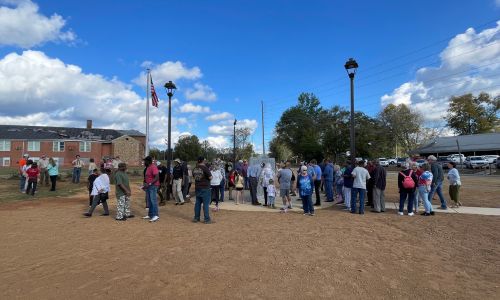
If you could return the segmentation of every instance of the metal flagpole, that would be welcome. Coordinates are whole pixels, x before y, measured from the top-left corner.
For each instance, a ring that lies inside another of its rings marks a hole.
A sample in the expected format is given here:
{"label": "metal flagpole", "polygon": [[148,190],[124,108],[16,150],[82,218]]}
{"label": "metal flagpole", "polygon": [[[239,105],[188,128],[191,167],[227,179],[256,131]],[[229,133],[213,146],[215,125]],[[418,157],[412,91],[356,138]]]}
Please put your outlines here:
{"label": "metal flagpole", "polygon": [[266,154],[265,149],[265,143],[264,130],[265,132],[264,123],[264,107],[262,99],[261,102],[261,106],[262,122],[262,142],[263,152],[263,156],[267,155]]}
{"label": "metal flagpole", "polygon": [[146,89],[147,89],[146,93],[147,97],[146,106],[146,133],[145,152],[145,156],[148,156],[149,154],[149,117],[150,97],[150,91],[151,93],[150,84],[150,69],[147,69],[147,79],[146,77],[147,84]]}

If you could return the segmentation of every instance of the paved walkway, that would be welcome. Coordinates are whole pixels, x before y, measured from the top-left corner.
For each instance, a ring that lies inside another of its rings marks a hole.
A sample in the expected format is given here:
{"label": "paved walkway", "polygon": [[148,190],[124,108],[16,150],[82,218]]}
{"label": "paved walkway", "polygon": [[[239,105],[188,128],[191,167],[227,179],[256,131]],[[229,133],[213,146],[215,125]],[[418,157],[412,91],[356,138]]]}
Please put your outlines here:
{"label": "paved walkway", "polygon": [[[219,204],[220,209],[224,210],[241,211],[270,212],[278,213],[280,212],[279,208],[282,207],[282,202],[280,197],[275,202],[276,209],[272,209],[267,207],[251,205],[248,201],[243,204],[236,205],[233,200],[226,201]],[[438,209],[439,205],[433,205],[433,208],[436,213],[449,213],[466,214],[485,215],[500,216],[500,208],[471,207],[449,208],[445,210]],[[298,197],[292,197],[292,205],[293,209],[288,211],[302,213],[302,203]],[[316,210],[327,208],[334,206],[332,202],[325,202],[322,196],[322,205],[319,207],[315,207]],[[386,202],[386,209],[391,210],[397,210],[399,206],[399,203]],[[340,209],[344,207],[341,205],[334,205]],[[250,199],[248,192],[245,199]],[[226,192],[225,196],[227,199],[228,195]],[[313,194],[313,203],[315,198]],[[264,201],[258,200],[262,203]],[[369,211],[370,207],[366,210]]]}

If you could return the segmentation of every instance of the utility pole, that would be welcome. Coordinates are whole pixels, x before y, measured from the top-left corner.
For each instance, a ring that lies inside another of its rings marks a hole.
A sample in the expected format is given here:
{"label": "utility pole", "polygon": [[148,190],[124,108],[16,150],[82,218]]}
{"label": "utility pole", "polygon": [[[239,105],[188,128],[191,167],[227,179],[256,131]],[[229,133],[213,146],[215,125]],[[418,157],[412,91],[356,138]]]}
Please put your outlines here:
{"label": "utility pole", "polygon": [[265,145],[264,128],[264,107],[262,99],[261,102],[261,106],[262,122],[262,142],[263,152],[263,156],[267,155],[266,154],[265,149]]}

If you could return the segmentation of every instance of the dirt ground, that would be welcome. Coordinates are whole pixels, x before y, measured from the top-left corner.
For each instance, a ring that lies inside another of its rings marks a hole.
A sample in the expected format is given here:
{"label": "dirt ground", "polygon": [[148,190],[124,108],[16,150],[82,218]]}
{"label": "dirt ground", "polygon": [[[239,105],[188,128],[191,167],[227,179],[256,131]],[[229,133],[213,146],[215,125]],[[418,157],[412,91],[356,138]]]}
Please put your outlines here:
{"label": "dirt ground", "polygon": [[[439,214],[433,217],[399,217],[395,213],[354,215],[342,211],[337,207],[318,211],[314,218],[297,213],[267,213],[224,211],[212,213],[215,224],[191,223],[194,205],[175,206],[170,203],[160,209],[160,221],[152,224],[139,218],[145,214],[141,195],[134,191],[133,210],[137,217],[121,223],[100,215],[101,207],[90,220],[81,216],[87,205],[86,197],[59,199],[39,199],[27,202],[4,203],[0,205],[0,299],[351,299],[355,298],[396,299],[497,299],[500,294],[500,217],[456,214]],[[112,200],[111,206],[113,215],[116,207]]]}

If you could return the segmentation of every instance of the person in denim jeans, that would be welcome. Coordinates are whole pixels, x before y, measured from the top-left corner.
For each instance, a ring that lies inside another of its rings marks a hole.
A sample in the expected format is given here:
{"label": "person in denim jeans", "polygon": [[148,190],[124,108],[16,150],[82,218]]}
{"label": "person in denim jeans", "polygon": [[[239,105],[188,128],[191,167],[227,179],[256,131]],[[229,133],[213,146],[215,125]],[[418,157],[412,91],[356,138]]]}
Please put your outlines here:
{"label": "person in denim jeans", "polygon": [[210,171],[205,164],[205,160],[204,157],[199,157],[197,166],[193,170],[193,175],[195,182],[195,188],[196,200],[194,210],[194,214],[193,222],[200,222],[201,205],[203,204],[204,218],[205,225],[212,223],[209,212],[209,208],[211,197],[210,181],[212,178]]}
{"label": "person in denim jeans", "polygon": [[440,209],[447,210],[447,203],[442,192],[442,186],[444,179],[444,175],[442,167],[440,164],[436,163],[437,159],[435,156],[431,155],[427,158],[431,166],[431,170],[433,177],[431,188],[428,198],[432,204],[432,199],[435,193],[437,193],[441,203]]}
{"label": "person in denim jeans", "polygon": [[[418,181],[417,173],[412,169],[416,162],[409,162],[406,169],[398,174],[398,184],[400,196],[399,210],[398,213],[399,215],[403,215],[404,205],[408,198],[408,207],[407,205],[408,216],[414,216],[413,209],[413,205],[415,198],[415,193]],[[414,183],[412,187],[405,187],[403,183],[406,176],[410,176]]]}
{"label": "person in denim jeans", "polygon": [[148,216],[143,217],[143,219],[149,219],[150,222],[156,222],[159,218],[157,196],[158,189],[160,185],[159,178],[159,171],[156,165],[152,163],[152,158],[148,155],[144,160],[144,164],[146,167],[144,179],[144,189],[146,193],[146,198],[147,204],[149,208],[148,212]]}
{"label": "person in denim jeans", "polygon": [[357,199],[357,194],[359,194],[359,199],[360,203],[359,210],[359,214],[364,214],[364,208],[365,204],[364,200],[366,192],[366,186],[367,182],[371,177],[367,169],[364,168],[364,161],[362,160],[358,162],[358,166],[352,171],[351,175],[354,179],[353,183],[353,187],[351,193],[351,213],[356,213]]}
{"label": "person in denim jeans", "polygon": [[434,215],[431,203],[428,196],[430,190],[433,177],[432,173],[429,170],[430,168],[428,164],[423,164],[417,172],[418,180],[418,193],[420,198],[423,202],[425,211],[421,215],[427,216]]}
{"label": "person in denim jeans", "polygon": [[308,174],[308,166],[301,166],[301,173],[297,177],[297,190],[299,191],[299,195],[302,200],[303,205],[304,215],[314,216],[314,207],[312,203],[312,194],[315,188],[314,181],[313,177]]}

